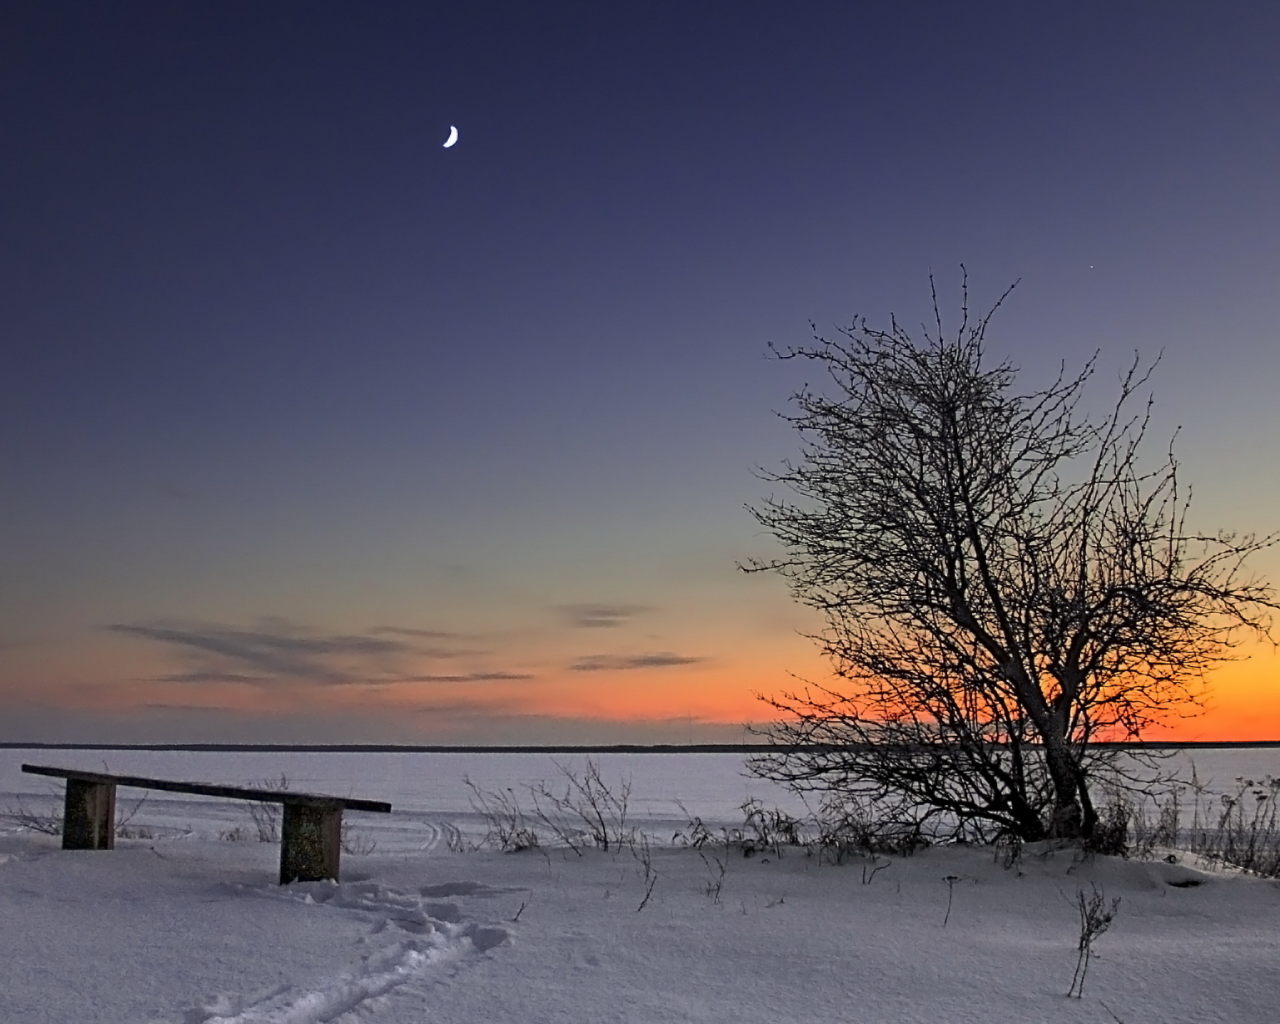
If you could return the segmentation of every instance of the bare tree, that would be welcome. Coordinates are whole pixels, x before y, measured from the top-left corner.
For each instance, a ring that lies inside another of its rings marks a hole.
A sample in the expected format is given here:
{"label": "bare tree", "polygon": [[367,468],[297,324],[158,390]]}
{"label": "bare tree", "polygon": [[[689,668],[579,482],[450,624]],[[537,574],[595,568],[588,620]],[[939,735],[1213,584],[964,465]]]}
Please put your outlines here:
{"label": "bare tree", "polygon": [[783,544],[785,557],[743,565],[747,572],[775,571],[787,579],[797,600],[823,612],[827,627],[815,638],[832,663],[836,681],[765,698],[781,716],[762,731],[776,746],[751,762],[753,772],[803,790],[856,791],[906,819],[977,838],[1090,838],[1099,819],[1089,792],[1111,757],[1095,740],[1138,738],[1144,728],[1170,715],[1194,712],[1204,669],[1232,655],[1242,629],[1266,636],[1276,596],[1268,585],[1244,573],[1245,558],[1278,539],[1191,532],[1171,447],[1151,463],[1141,451],[1150,420],[1149,371],[1134,357],[1108,416],[1093,422],[1077,408],[1098,356],[1073,377],[1064,371],[1044,390],[1018,394],[1014,367],[984,358],[984,335],[1007,293],[977,322],[970,322],[966,277],[959,331],[945,335],[934,289],[933,322],[918,343],[892,319],[887,332],[857,320],[836,339],[775,354],[810,361],[826,373],[823,391],[807,386],[793,396],[796,413],[784,416],[803,436],[802,459],[764,477],[790,489],[796,500],[771,498],[748,510]]}

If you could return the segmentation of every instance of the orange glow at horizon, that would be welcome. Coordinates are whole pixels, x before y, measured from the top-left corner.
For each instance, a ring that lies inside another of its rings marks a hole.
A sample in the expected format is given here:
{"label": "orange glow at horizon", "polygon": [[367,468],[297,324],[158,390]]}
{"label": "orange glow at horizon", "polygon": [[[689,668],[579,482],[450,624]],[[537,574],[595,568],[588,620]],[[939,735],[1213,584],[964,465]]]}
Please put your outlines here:
{"label": "orange glow at horizon", "polygon": [[[730,666],[564,673],[535,679],[473,682],[331,685],[298,681],[264,686],[235,682],[209,682],[197,686],[153,679],[135,679],[114,684],[68,683],[60,687],[25,688],[10,694],[21,704],[114,714],[156,709],[224,712],[235,716],[277,719],[302,714],[407,722],[410,714],[458,710],[481,728],[485,719],[531,717],[606,722],[617,725],[680,721],[722,725],[765,722],[773,716],[771,707],[760,698],[805,686],[782,666],[759,657],[747,673]],[[1280,740],[1280,656],[1269,645],[1255,644],[1241,650],[1242,659],[1218,666],[1206,681],[1204,706],[1181,718],[1172,716],[1145,735],[1148,740],[1203,741]],[[795,668],[820,686],[827,678],[815,653],[813,660]]]}
{"label": "orange glow at horizon", "polygon": [[1280,740],[1280,655],[1269,645],[1252,644],[1241,648],[1241,659],[1221,664],[1208,674],[1202,710],[1186,718],[1170,718],[1166,726],[1148,731],[1146,738],[1153,740],[1194,741],[1229,741]]}

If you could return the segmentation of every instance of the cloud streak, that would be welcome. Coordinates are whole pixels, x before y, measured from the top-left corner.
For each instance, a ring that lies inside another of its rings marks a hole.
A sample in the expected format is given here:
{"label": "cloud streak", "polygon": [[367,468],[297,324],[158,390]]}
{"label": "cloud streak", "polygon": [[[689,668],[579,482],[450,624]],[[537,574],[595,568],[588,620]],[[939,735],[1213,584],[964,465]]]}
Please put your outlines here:
{"label": "cloud streak", "polygon": [[105,627],[111,633],[158,643],[186,662],[186,669],[158,677],[155,681],[183,684],[227,682],[263,686],[301,682],[331,686],[342,686],[423,682],[469,682],[530,678],[519,674],[496,671],[483,671],[422,674],[413,671],[422,658],[447,659],[485,653],[423,646],[411,641],[421,638],[438,639],[452,635],[436,631],[381,626],[362,632],[324,632],[274,617],[250,629],[222,624],[167,622],[140,624],[115,623]]}
{"label": "cloud streak", "polygon": [[389,635],[433,639],[448,639],[460,637],[461,634],[451,631],[434,630],[384,625],[371,628],[367,633],[375,635]]}
{"label": "cloud streak", "polygon": [[155,641],[215,664],[198,667],[188,681],[202,681],[201,675],[238,675],[247,667],[264,677],[301,678],[334,685],[355,682],[361,673],[351,671],[351,663],[367,665],[372,671],[375,665],[411,653],[413,648],[402,641],[360,634],[325,634],[304,630],[279,620],[272,620],[259,629],[246,629],[217,625],[148,625],[114,624],[107,627],[111,632]]}
{"label": "cloud streak", "polygon": [[152,681],[185,684],[224,682],[237,683],[260,684],[264,681],[262,675],[251,675],[229,672],[205,671],[191,671],[187,672],[171,673],[156,677]]}
{"label": "cloud streak", "polygon": [[494,671],[490,672],[474,672],[462,674],[433,674],[409,676],[394,680],[394,682],[416,682],[439,683],[496,681],[509,681],[528,680],[536,677],[530,674]]}
{"label": "cloud streak", "polygon": [[644,605],[624,604],[587,603],[574,605],[561,606],[559,610],[566,615],[571,625],[577,628],[617,628],[623,625],[630,619],[651,609]]}
{"label": "cloud streak", "polygon": [[645,654],[620,656],[616,655],[591,655],[578,658],[569,667],[570,671],[585,672],[664,668],[691,664],[704,660],[700,657],[681,656],[670,652],[656,652]]}

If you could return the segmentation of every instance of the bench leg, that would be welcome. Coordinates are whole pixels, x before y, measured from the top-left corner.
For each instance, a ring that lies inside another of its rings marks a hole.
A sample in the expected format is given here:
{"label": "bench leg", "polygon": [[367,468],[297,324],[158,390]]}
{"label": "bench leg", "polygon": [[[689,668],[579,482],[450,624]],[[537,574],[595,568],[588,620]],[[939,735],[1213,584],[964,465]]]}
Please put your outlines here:
{"label": "bench leg", "polygon": [[283,809],[280,880],[281,885],[296,881],[338,880],[341,843],[342,807],[319,807],[285,802]]}
{"label": "bench leg", "polygon": [[99,783],[70,778],[66,782],[62,849],[114,849],[114,829],[116,785],[108,783]]}

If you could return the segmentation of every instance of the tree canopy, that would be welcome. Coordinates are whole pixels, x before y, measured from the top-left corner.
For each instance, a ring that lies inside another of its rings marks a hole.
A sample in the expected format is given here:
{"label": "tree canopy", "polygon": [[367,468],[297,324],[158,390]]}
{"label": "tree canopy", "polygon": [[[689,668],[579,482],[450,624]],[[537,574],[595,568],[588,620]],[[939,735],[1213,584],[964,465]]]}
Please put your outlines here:
{"label": "tree canopy", "polygon": [[934,291],[934,326],[914,338],[895,321],[882,331],[859,319],[833,339],[777,353],[781,359],[809,361],[822,372],[822,384],[800,389],[786,418],[802,436],[802,458],[764,476],[791,492],[749,509],[786,552],[743,568],[785,576],[796,599],[822,612],[826,628],[814,637],[831,661],[835,680],[766,698],[780,716],[763,731],[776,747],[752,762],[753,771],[801,789],[858,790],[969,835],[1090,837],[1099,821],[1090,788],[1112,758],[1096,741],[1139,738],[1152,723],[1194,710],[1204,670],[1232,654],[1242,631],[1266,635],[1276,597],[1269,586],[1246,572],[1246,558],[1278,538],[1196,533],[1188,528],[1189,495],[1181,490],[1172,445],[1152,460],[1148,452],[1151,368],[1134,357],[1108,415],[1092,420],[1080,407],[1099,357],[1039,390],[1019,391],[1017,369],[985,356],[987,325],[1009,292],[984,317],[970,320],[966,282],[958,331],[946,335]]}

